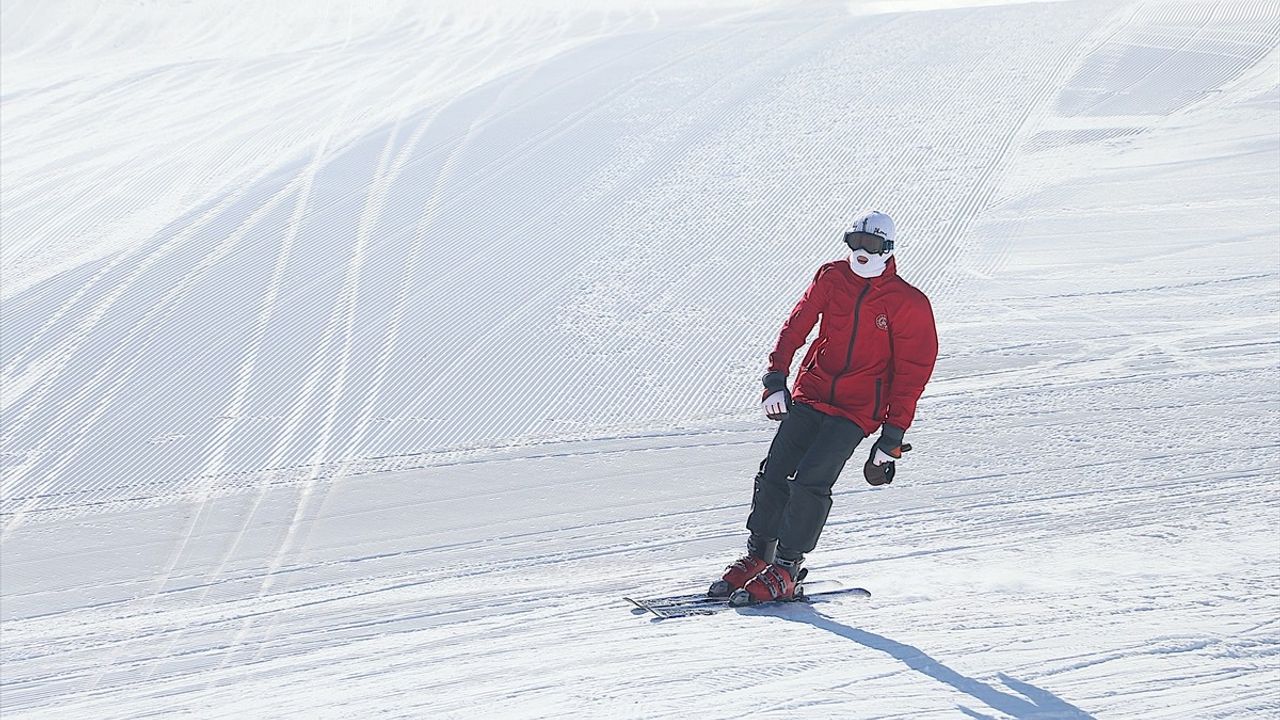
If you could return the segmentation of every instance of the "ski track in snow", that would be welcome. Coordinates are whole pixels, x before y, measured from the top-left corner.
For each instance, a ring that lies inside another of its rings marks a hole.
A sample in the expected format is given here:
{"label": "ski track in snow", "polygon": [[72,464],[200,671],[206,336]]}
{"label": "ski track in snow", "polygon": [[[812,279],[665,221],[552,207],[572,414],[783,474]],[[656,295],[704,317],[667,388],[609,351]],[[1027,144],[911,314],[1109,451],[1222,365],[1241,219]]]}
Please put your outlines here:
{"label": "ski track in snow", "polygon": [[[622,2],[612,11],[422,11],[387,0],[386,12],[300,13],[289,35],[260,17],[153,8],[151,22],[112,24],[108,7],[63,27],[34,4],[5,6],[4,281],[0,511],[4,542],[0,702],[7,717],[447,717],[1263,718],[1280,716],[1280,332],[1280,2],[1058,2],[863,14],[859,3],[689,10]],[[752,390],[779,324],[819,263],[837,257],[839,225],[864,205],[893,211],[903,227],[899,268],[934,300],[943,351],[895,485],[873,491],[859,483],[856,451],[811,567],[814,577],[872,588],[874,597],[661,622],[629,609],[621,595],[696,592],[740,549],[751,477],[773,429],[756,417]],[[148,54],[111,54],[151,37]]]}

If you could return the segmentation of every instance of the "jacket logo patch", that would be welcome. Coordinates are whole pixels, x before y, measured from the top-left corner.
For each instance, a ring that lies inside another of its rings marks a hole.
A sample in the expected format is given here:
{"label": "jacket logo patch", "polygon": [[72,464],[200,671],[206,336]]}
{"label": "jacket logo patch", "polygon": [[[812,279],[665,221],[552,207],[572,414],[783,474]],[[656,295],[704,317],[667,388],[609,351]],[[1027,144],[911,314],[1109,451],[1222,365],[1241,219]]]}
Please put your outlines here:
{"label": "jacket logo patch", "polygon": [[882,313],[877,315],[876,320],[876,325],[879,329],[884,330],[888,330],[888,320],[885,314]]}

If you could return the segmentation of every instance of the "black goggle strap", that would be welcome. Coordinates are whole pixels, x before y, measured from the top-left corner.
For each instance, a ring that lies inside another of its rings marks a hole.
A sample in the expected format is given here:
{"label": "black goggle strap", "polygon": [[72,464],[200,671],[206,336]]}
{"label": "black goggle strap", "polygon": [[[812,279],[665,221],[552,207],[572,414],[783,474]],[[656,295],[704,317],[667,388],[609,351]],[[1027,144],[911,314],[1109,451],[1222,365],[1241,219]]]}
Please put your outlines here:
{"label": "black goggle strap", "polygon": [[874,254],[880,254],[893,250],[894,242],[873,233],[855,231],[844,233],[844,242],[852,249],[862,249]]}

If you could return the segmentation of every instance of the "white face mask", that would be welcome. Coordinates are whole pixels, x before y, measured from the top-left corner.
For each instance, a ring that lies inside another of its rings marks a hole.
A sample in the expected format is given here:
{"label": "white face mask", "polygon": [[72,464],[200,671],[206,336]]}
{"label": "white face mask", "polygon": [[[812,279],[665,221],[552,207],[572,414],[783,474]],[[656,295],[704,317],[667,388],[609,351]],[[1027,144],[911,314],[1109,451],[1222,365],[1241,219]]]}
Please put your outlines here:
{"label": "white face mask", "polygon": [[849,264],[853,272],[860,277],[871,278],[880,276],[885,270],[888,260],[892,256],[892,252],[876,255],[860,249],[852,251],[848,259]]}

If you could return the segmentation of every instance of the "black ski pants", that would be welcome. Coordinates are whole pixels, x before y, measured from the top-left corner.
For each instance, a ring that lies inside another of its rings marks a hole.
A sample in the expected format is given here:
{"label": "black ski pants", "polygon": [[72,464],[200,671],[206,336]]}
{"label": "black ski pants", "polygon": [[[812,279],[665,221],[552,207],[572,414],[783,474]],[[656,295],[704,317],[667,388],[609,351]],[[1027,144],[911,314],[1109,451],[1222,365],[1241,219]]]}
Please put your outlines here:
{"label": "black ski pants", "polygon": [[777,539],[780,553],[798,554],[812,552],[826,522],[832,505],[831,490],[846,463],[865,435],[855,423],[844,418],[827,415],[807,405],[795,403],[775,433],[762,473],[757,475],[747,527],[754,536]]}

